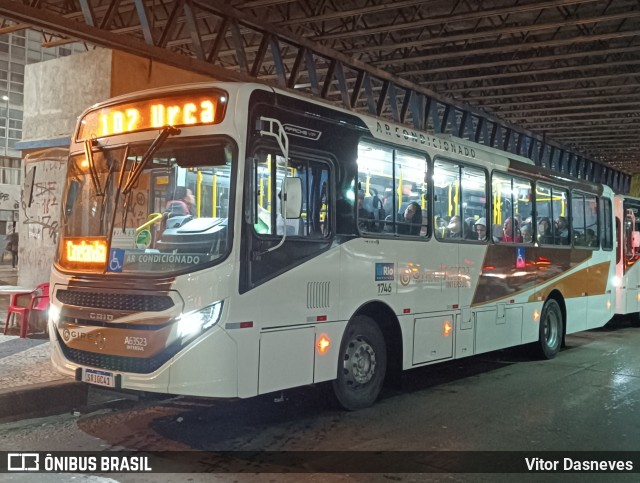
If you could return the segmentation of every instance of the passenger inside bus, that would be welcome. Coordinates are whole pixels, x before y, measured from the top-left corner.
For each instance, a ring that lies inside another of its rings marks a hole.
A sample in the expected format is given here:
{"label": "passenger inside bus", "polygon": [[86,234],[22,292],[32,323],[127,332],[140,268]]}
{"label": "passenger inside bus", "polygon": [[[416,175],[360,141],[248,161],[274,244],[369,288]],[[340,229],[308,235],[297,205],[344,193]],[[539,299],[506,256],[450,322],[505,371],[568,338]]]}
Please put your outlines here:
{"label": "passenger inside bus", "polygon": [[398,234],[407,235],[412,235],[416,236],[420,234],[422,222],[422,210],[418,202],[412,201],[406,207],[403,214],[398,216],[399,220],[397,231]]}
{"label": "passenger inside bus", "polygon": [[569,244],[569,235],[568,222],[564,216],[559,216],[555,223],[556,228],[556,232],[557,244],[565,245]]}
{"label": "passenger inside bus", "polygon": [[597,247],[598,245],[598,238],[594,230],[589,228],[587,228],[585,234],[585,245],[589,247]]}
{"label": "passenger inside bus", "polygon": [[195,199],[190,189],[189,189],[184,186],[179,186],[175,188],[174,199],[167,202],[165,209],[169,214],[169,216],[181,216],[193,214],[193,207],[195,204]]}
{"label": "passenger inside bus", "polygon": [[447,227],[447,238],[452,239],[457,239],[462,238],[462,224],[461,220],[459,216],[456,215],[451,218]]}
{"label": "passenger inside bus", "polygon": [[551,224],[549,218],[545,217],[539,219],[538,223],[538,227],[537,240],[539,244],[553,244],[553,237],[551,231]]}
{"label": "passenger inside bus", "polygon": [[532,241],[533,234],[532,232],[532,228],[530,223],[523,223],[521,229],[522,241],[525,243],[531,243]]}
{"label": "passenger inside bus", "polygon": [[507,217],[504,222],[502,238],[501,242],[514,243],[522,243],[522,236],[521,236],[517,220],[515,220],[511,217]]}
{"label": "passenger inside bus", "polygon": [[486,240],[487,231],[486,228],[486,219],[485,217],[481,217],[476,221],[474,226],[477,240],[484,241]]}
{"label": "passenger inside bus", "polygon": [[464,238],[470,240],[477,240],[477,234],[475,230],[475,221],[473,217],[467,217],[465,220],[463,228],[464,230]]}

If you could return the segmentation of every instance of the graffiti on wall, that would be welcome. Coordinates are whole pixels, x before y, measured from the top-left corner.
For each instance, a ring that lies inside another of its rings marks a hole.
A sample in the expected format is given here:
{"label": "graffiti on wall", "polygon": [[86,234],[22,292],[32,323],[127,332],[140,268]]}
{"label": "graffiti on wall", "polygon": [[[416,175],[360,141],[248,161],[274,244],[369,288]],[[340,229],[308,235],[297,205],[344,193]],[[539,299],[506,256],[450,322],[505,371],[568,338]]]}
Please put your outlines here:
{"label": "graffiti on wall", "polygon": [[14,211],[19,209],[20,187],[16,185],[2,185],[0,188],[0,210]]}
{"label": "graffiti on wall", "polygon": [[65,163],[60,161],[44,161],[37,164],[36,174],[33,185],[31,205],[27,206],[29,200],[23,199],[21,203],[21,221],[27,228],[27,235],[30,240],[39,240],[46,245],[54,246],[57,242],[60,218],[60,211],[59,206],[62,193],[62,180],[64,179]]}

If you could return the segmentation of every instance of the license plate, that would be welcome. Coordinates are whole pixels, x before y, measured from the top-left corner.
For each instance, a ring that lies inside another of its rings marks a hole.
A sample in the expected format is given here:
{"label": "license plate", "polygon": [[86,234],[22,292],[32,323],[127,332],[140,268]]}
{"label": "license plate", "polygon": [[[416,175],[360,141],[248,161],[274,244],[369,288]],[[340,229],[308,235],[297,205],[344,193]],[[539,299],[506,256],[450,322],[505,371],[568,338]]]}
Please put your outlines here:
{"label": "license plate", "polygon": [[83,369],[83,374],[82,381],[85,382],[96,385],[108,387],[115,387],[115,378],[113,373],[111,372],[92,369]]}

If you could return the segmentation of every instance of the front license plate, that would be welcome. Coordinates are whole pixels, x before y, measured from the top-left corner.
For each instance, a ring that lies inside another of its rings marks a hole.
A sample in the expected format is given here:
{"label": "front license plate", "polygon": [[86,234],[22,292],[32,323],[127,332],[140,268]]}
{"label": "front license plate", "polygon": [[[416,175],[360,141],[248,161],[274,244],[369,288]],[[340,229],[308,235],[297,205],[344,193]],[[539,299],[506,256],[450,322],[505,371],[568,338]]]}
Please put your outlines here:
{"label": "front license plate", "polygon": [[85,382],[96,385],[108,387],[115,387],[115,378],[113,373],[111,372],[92,369],[83,369],[82,381]]}

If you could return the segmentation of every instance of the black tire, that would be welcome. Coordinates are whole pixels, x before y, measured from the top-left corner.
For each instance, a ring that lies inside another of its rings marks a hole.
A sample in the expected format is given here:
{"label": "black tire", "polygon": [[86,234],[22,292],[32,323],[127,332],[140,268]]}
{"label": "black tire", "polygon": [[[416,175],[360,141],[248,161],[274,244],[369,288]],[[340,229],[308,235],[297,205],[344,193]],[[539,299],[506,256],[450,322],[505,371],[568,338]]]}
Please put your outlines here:
{"label": "black tire", "polygon": [[564,322],[560,306],[555,299],[548,299],[545,303],[543,307],[540,319],[538,348],[540,356],[545,359],[551,359],[555,357],[559,351],[562,343]]}
{"label": "black tire", "polygon": [[345,409],[351,411],[365,408],[371,406],[376,400],[379,395],[385,378],[387,363],[386,345],[382,333],[374,320],[366,316],[357,316],[349,322],[341,341],[336,380],[332,381],[333,391],[338,403]]}

